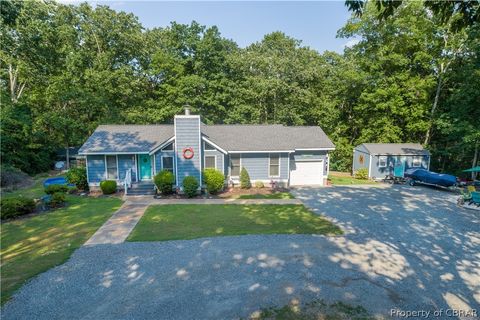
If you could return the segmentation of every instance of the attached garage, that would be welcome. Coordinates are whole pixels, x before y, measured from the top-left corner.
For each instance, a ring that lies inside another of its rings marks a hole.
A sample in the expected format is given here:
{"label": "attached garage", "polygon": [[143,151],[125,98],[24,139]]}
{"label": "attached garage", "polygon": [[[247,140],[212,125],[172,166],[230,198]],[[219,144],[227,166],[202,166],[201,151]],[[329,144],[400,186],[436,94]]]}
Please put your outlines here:
{"label": "attached garage", "polygon": [[325,163],[324,159],[309,160],[299,159],[294,158],[290,165],[290,185],[294,186],[309,185],[324,185],[324,177]]}

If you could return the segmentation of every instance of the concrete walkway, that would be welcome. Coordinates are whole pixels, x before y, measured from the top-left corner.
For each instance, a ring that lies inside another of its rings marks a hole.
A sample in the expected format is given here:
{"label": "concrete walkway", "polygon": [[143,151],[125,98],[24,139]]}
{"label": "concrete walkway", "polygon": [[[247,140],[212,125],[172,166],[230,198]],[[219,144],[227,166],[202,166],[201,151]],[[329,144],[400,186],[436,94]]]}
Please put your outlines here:
{"label": "concrete walkway", "polygon": [[156,199],[151,196],[128,196],[124,198],[126,201],[122,207],[101,227],[97,231],[84,245],[113,244],[123,243],[132,231],[143,215],[148,206],[153,205],[186,204],[276,204],[302,204],[301,200],[295,199]]}
{"label": "concrete walkway", "polygon": [[84,245],[111,244],[116,244],[124,242],[125,240],[134,228],[144,213],[149,204],[141,204],[129,203],[127,202],[101,227],[97,231]]}

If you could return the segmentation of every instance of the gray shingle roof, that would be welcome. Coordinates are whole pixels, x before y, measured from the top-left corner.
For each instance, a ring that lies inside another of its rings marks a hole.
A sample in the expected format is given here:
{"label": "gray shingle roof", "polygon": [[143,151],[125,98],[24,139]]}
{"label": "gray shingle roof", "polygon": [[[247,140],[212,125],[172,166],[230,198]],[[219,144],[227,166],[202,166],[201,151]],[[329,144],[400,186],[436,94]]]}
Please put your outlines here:
{"label": "gray shingle roof", "polygon": [[84,153],[121,152],[148,152],[167,140],[174,136],[174,125],[100,125],[79,150],[80,154]]}
{"label": "gray shingle roof", "polygon": [[202,132],[207,138],[221,147],[228,151],[276,151],[315,148],[334,148],[335,146],[320,127],[316,126],[294,126],[272,125],[202,125]]}
{"label": "gray shingle roof", "polygon": [[377,155],[430,155],[429,151],[423,148],[421,144],[417,143],[364,143],[363,146],[367,149],[370,154]]}
{"label": "gray shingle roof", "polygon": [[[267,125],[201,125],[202,134],[208,139],[227,151],[277,151],[316,148],[334,148],[334,145],[321,128],[316,126],[299,126]],[[125,152],[149,152],[174,136],[174,125],[100,125],[79,150],[80,154],[92,153]]]}

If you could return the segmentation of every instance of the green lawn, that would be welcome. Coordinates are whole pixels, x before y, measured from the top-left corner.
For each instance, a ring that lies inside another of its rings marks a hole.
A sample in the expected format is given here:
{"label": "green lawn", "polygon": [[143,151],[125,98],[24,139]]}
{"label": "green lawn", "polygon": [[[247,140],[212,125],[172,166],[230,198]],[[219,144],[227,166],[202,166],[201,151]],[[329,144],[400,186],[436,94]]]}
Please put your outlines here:
{"label": "green lawn", "polygon": [[[68,206],[54,211],[23,219],[2,223],[1,234],[1,248],[0,252],[1,262],[1,298],[2,304],[27,280],[34,276],[66,261],[75,249],[79,248],[121,205],[122,201],[117,198],[96,198],[73,196],[67,196]],[[30,194],[35,191],[26,191]]]}
{"label": "green lawn", "polygon": [[367,180],[357,179],[351,176],[335,175],[330,175],[329,174],[328,179],[332,184],[333,185],[342,185],[363,184],[376,184],[376,182],[372,180]]}
{"label": "green lawn", "polygon": [[302,205],[241,205],[230,204],[226,205],[162,205],[150,206],[129,237],[128,241],[164,241],[169,240],[192,239],[204,237],[255,234],[342,234],[341,230],[323,217],[314,214]]}
{"label": "green lawn", "polygon": [[294,199],[294,196],[292,195],[288,192],[273,192],[275,193],[265,194],[252,194],[241,195],[237,198],[239,199]]}

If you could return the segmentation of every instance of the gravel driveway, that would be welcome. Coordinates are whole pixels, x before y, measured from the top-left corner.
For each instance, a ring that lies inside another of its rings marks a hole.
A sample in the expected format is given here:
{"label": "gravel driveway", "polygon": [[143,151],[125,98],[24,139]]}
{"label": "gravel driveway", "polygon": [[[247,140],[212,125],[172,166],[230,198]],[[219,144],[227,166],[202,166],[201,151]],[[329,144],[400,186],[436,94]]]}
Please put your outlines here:
{"label": "gravel driveway", "polygon": [[318,298],[331,302],[340,300],[352,304],[360,304],[376,316],[388,316],[392,308],[406,310],[477,309],[480,313],[480,219],[477,211],[460,209],[443,199],[448,195],[443,191],[420,187],[395,186],[387,188],[365,187],[339,187],[295,190],[296,196],[317,212],[325,215],[342,227],[347,234],[341,237],[290,235],[226,237],[183,241],[99,245],[78,249],[67,263],[42,274],[24,286],[2,310],[3,319],[229,319],[248,316],[263,307],[286,304],[294,300],[305,302]]}

